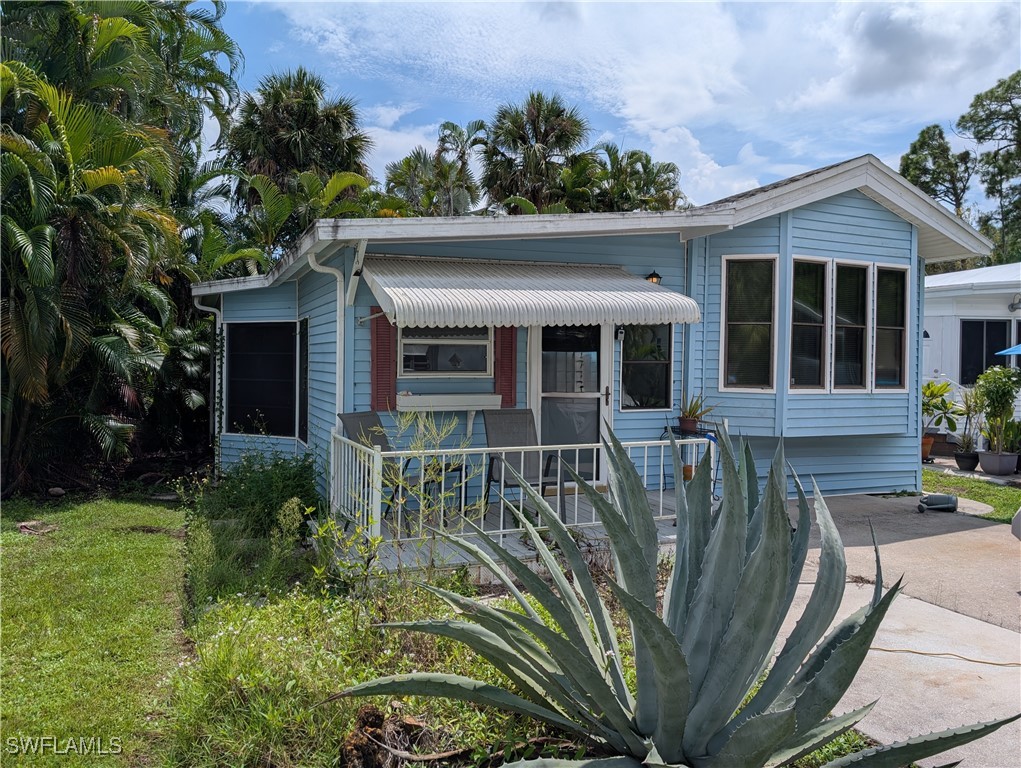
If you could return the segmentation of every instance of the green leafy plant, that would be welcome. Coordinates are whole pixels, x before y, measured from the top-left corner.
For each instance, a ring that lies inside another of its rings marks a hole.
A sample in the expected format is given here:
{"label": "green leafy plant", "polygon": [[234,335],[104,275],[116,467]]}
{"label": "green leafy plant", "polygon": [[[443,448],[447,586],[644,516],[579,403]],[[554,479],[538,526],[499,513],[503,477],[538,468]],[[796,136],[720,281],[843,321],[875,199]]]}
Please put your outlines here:
{"label": "green leafy plant", "polygon": [[697,394],[692,394],[681,403],[680,418],[700,420],[714,410],[715,406],[707,404],[704,394],[699,393]]}
{"label": "green leafy plant", "polygon": [[1005,432],[1007,423],[1012,417],[1018,393],[1021,389],[1021,374],[1018,370],[994,365],[978,376],[975,389],[982,402],[986,420],[986,434],[989,438],[991,452],[1004,453]]}
{"label": "green leafy plant", "polygon": [[934,427],[938,427],[945,423],[950,431],[957,431],[956,416],[961,415],[959,406],[947,398],[953,385],[947,381],[938,382],[934,381],[927,381],[922,388],[922,412],[925,430]]}
{"label": "green leafy plant", "polygon": [[1004,426],[1004,451],[1010,453],[1016,453],[1021,452],[1021,421],[1013,420],[1008,420]]}
{"label": "green leafy plant", "polygon": [[[349,688],[331,698],[355,695],[441,696],[488,705],[534,718],[572,734],[589,748],[585,761],[545,760],[535,766],[678,767],[785,766],[834,739],[863,719],[872,705],[826,720],[850,685],[901,583],[884,593],[877,551],[876,587],[871,602],[826,633],[842,599],[846,571],[842,543],[817,486],[814,490],[816,519],[822,537],[819,573],[804,613],[770,666],[780,627],[791,606],[806,558],[811,520],[808,500],[798,481],[798,526],[792,530],[786,510],[786,478],[782,450],[777,451],[760,501],[750,448],[741,444],[736,454],[725,431],[720,438],[725,493],[718,513],[712,512],[712,462],[704,458],[691,482],[676,490],[677,528],[676,551],[661,614],[657,610],[658,532],[640,477],[614,436],[605,446],[609,473],[608,500],[575,475],[606,529],[615,571],[605,582],[630,621],[636,684],[633,692],[626,679],[618,635],[605,602],[573,538],[551,508],[534,492],[529,496],[566,564],[565,568],[524,516],[519,519],[552,583],[548,583],[479,528],[474,532],[486,547],[452,537],[448,540],[490,569],[517,601],[520,610],[504,610],[430,585],[422,586],[457,609],[464,619],[394,623],[387,626],[453,638],[467,644],[507,677],[517,692],[450,673],[390,676]],[[979,738],[1017,717],[867,749],[825,763],[828,768],[901,765]],[[535,608],[515,582],[519,582],[540,608]]]}
{"label": "green leafy plant", "polygon": [[959,408],[959,415],[963,417],[965,421],[959,440],[957,452],[970,453],[976,451],[976,431],[981,432],[982,406],[981,398],[974,388],[961,388],[960,392],[961,402]]}

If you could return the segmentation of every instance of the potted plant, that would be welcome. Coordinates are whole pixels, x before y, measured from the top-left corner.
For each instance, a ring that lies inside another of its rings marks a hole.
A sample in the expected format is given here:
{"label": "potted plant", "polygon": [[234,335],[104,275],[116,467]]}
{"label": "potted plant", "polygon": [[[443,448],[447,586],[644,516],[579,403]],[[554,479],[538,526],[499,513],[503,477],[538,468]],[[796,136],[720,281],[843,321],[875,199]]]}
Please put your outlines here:
{"label": "potted plant", "polygon": [[692,394],[687,399],[682,402],[679,420],[679,426],[682,434],[696,434],[698,430],[698,422],[714,409],[715,406],[708,405],[703,394]]}
{"label": "potted plant", "polygon": [[924,384],[922,390],[922,413],[924,421],[922,437],[921,457],[924,462],[928,459],[935,437],[935,429],[945,423],[949,431],[956,431],[956,421],[955,417],[959,412],[958,406],[947,398],[953,385],[948,381],[929,381]]}
{"label": "potted plant", "polygon": [[954,458],[957,465],[963,471],[974,471],[978,465],[979,461],[975,431],[981,431],[981,402],[975,390],[970,388],[961,388],[961,403],[958,414],[964,418],[964,426],[954,454]]}
{"label": "potted plant", "polygon": [[1005,426],[1004,435],[1004,448],[1005,452],[1018,454],[1018,459],[1016,471],[1021,472],[1021,421],[1015,420],[1009,420]]}
{"label": "potted plant", "polygon": [[1008,424],[1012,418],[1018,393],[1021,389],[1021,372],[1001,366],[993,366],[979,376],[975,388],[981,401],[987,426],[985,432],[989,440],[989,451],[979,452],[980,463],[983,471],[991,475],[1002,475],[1011,474],[1016,470],[1019,454],[1006,451],[1005,441]]}

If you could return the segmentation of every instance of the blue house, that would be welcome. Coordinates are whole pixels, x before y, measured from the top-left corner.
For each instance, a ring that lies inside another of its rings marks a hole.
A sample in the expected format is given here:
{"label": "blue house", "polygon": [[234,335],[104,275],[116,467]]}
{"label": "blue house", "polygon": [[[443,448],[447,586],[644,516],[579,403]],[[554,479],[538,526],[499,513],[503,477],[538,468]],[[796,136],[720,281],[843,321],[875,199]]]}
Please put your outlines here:
{"label": "blue house", "polygon": [[[606,424],[628,445],[652,494],[673,485],[673,469],[661,448],[685,398],[701,393],[715,408],[708,418],[747,438],[764,472],[780,437],[794,469],[832,495],[920,488],[920,403],[924,262],[987,254],[992,244],[869,154],[683,212],[318,221],[268,275],[194,285],[195,304],[213,313],[224,344],[217,374],[216,433],[221,465],[229,465],[246,451],[312,452],[322,468],[321,487],[339,510],[352,495],[373,497],[377,512],[391,497],[378,475],[388,456],[408,472],[395,420],[406,411],[457,421],[440,452],[440,467],[462,473],[438,484],[462,483],[460,503],[483,486],[484,463],[470,485],[462,472],[500,436],[486,434],[485,415],[495,409],[527,409],[533,417],[535,442],[542,446],[590,445],[567,460],[598,485],[605,469],[595,445]],[[367,475],[352,445],[364,446],[364,435],[344,435],[338,415],[377,411],[390,442]],[[696,434],[687,446],[696,454],[708,445]],[[420,490],[435,482],[419,475]]]}

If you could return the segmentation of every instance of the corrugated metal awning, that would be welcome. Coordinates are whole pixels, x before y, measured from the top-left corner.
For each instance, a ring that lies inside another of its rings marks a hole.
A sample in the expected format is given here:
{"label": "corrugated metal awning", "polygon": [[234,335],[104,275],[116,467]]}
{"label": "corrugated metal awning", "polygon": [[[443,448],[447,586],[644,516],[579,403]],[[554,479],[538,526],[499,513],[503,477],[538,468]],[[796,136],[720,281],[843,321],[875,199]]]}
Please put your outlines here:
{"label": "corrugated metal awning", "polygon": [[399,327],[554,326],[558,325],[639,324],[646,325],[700,322],[699,306],[690,297],[649,282],[616,266],[509,262],[481,260],[367,256],[361,273],[388,318]]}

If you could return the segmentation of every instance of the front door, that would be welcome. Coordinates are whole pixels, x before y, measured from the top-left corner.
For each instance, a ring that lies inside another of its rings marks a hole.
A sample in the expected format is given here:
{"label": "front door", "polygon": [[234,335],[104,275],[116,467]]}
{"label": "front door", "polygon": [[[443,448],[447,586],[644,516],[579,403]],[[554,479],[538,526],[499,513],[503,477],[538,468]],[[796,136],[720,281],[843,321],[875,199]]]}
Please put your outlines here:
{"label": "front door", "polygon": [[[537,358],[533,357],[533,372],[538,368],[537,387],[540,443],[544,445],[567,445],[599,443],[602,423],[610,413],[609,356],[604,353],[609,343],[609,326],[557,326],[533,329],[541,338]],[[560,453],[586,480],[599,480],[602,474],[596,451],[565,450]]]}

